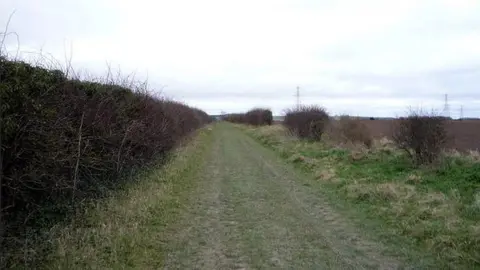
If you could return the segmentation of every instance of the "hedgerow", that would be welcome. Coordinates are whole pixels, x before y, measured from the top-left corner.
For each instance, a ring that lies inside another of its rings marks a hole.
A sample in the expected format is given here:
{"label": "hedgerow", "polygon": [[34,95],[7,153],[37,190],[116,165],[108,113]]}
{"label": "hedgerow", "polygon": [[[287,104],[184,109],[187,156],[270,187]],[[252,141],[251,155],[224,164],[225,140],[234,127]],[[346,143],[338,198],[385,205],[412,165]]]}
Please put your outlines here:
{"label": "hedgerow", "polygon": [[62,71],[48,69],[1,57],[0,61],[1,169],[1,192],[0,209],[2,230],[0,236],[3,245],[16,245],[16,240],[8,242],[4,239],[17,239],[27,227],[35,228],[40,219],[41,223],[50,218],[64,215],[86,200],[103,196],[110,190],[117,188],[128,178],[123,176],[136,169],[166,157],[169,151],[188,134],[210,121],[210,117],[204,112],[181,103],[155,97],[142,88],[130,88],[109,83],[91,82],[68,78]]}

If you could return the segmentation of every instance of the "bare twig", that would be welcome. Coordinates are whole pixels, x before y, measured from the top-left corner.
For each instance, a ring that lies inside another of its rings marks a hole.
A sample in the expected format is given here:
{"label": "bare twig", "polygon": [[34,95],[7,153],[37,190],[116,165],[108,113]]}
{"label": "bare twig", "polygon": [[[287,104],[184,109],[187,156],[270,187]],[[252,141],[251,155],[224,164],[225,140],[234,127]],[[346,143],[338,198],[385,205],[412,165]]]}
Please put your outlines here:
{"label": "bare twig", "polygon": [[70,43],[70,54],[68,58],[67,57],[66,49],[65,48],[65,43],[64,46],[64,53],[66,69],[66,76],[68,79],[68,76],[70,72],[70,70],[73,74],[72,78],[75,78],[76,76],[74,69],[72,67],[73,49],[73,45],[74,44]]}
{"label": "bare twig", "polygon": [[78,141],[77,152],[78,152],[76,164],[75,169],[74,180],[73,187],[72,200],[74,200],[75,196],[76,186],[77,188],[78,175],[78,171],[80,162],[81,152],[82,131],[82,130],[84,119],[85,112],[83,112],[79,129]]}
{"label": "bare twig", "polygon": [[111,63],[107,62],[106,61],[107,70],[107,74],[105,79],[105,83],[108,84],[109,84],[109,80],[110,80],[112,76],[112,72]]}
{"label": "bare twig", "polygon": [[14,10],[9,16],[7,23],[5,27],[5,31],[3,32],[3,36],[1,41],[0,44],[0,56],[3,55],[2,49],[3,49],[5,42],[5,40],[8,34],[8,31],[11,20],[16,11]]}
{"label": "bare twig", "polygon": [[[3,199],[2,195],[3,191],[2,192],[3,182],[3,145],[2,140],[3,120],[3,91],[0,92],[0,209],[4,208],[2,204]],[[0,43],[0,58],[3,54],[2,50],[4,46],[6,37],[8,34],[8,28],[15,11],[13,11],[8,18],[4,33],[2,39]],[[0,210],[0,245],[3,241],[3,236],[5,231],[4,224],[3,216],[3,212],[4,211]],[[4,73],[0,70],[0,83],[2,80],[1,75]],[[1,65],[0,68],[3,68],[3,65]],[[4,61],[2,58],[0,61]],[[18,40],[18,34],[17,37]]]}
{"label": "bare twig", "polygon": [[[15,55],[14,60],[18,60],[18,58],[20,51],[20,40],[19,35],[15,32],[9,32],[5,33],[0,33],[1,34],[2,34],[4,40],[7,36],[13,35],[16,37],[17,45],[17,47]],[[4,54],[7,55],[8,53],[5,48],[5,52],[0,52],[0,55]],[[0,51],[2,47],[6,47],[5,46],[3,43],[4,41],[2,40],[2,45],[0,45]]]}
{"label": "bare twig", "polygon": [[120,170],[120,161],[121,153],[123,146],[125,142],[131,126],[126,129],[126,130],[120,146],[117,154],[117,174]]}

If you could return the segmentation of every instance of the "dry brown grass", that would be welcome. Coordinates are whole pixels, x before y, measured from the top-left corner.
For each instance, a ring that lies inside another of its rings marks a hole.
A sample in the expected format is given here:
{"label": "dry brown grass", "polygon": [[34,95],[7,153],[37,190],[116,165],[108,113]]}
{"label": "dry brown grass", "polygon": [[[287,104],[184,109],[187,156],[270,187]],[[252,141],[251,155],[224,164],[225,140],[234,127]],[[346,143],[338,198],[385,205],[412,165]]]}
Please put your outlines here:
{"label": "dry brown grass", "polygon": [[331,168],[324,168],[322,169],[318,169],[315,173],[315,178],[322,181],[334,183],[338,183],[342,181],[336,176],[335,169]]}
{"label": "dry brown grass", "polygon": [[396,149],[394,142],[386,137],[381,137],[383,138],[375,139],[373,142],[373,148],[376,150],[388,150],[392,152]]}
{"label": "dry brown grass", "polygon": [[330,138],[340,143],[347,144],[361,144],[369,148],[373,145],[373,138],[369,130],[365,124],[359,119],[355,117],[347,116],[341,116],[340,119],[331,122],[328,129]]}
{"label": "dry brown grass", "polygon": [[287,133],[287,131],[285,127],[281,125],[277,124],[273,124],[275,125],[265,126],[258,128],[259,135],[264,136],[285,136]]}
{"label": "dry brown grass", "polygon": [[407,206],[415,206],[414,208],[408,207],[411,211],[415,211],[409,213],[417,216],[421,219],[432,218],[444,218],[454,223],[452,220],[458,220],[458,203],[457,199],[447,196],[440,192],[429,192],[425,193],[417,191],[414,185],[404,184],[393,182],[387,182],[378,184],[366,183],[353,183],[346,186],[345,188],[348,197],[359,200],[382,200],[392,203],[391,210],[397,215],[405,214],[404,212]]}
{"label": "dry brown grass", "polygon": [[444,151],[443,156],[446,157],[466,158],[470,161],[473,162],[480,162],[480,152],[476,150],[467,150],[463,152],[453,149],[449,149],[449,150]]}
{"label": "dry brown grass", "polygon": [[[355,183],[347,185],[345,189],[348,197],[356,200],[367,201],[385,201],[390,205],[386,207],[379,207],[380,210],[398,217],[403,223],[402,227],[405,234],[418,239],[423,239],[430,249],[440,253],[439,249],[452,251],[452,249],[445,249],[447,246],[456,245],[458,238],[455,234],[461,233],[463,220],[460,216],[460,204],[458,194],[453,194],[448,196],[440,192],[418,192],[414,185],[402,184],[391,182],[378,184],[364,183]],[[479,226],[470,226],[469,230],[472,236],[478,235],[480,232]],[[453,258],[458,258],[459,254],[449,254]],[[442,228],[438,227],[438,223],[442,224]]]}
{"label": "dry brown grass", "polygon": [[303,155],[299,154],[295,154],[288,158],[289,163],[290,162],[303,162],[305,161],[305,157]]}
{"label": "dry brown grass", "polygon": [[411,185],[403,184],[392,182],[388,182],[386,183],[375,184],[363,183],[355,183],[347,185],[345,188],[348,197],[359,200],[384,200],[391,201],[408,200],[414,196],[416,192],[415,187]]}
{"label": "dry brown grass", "polygon": [[288,158],[288,161],[294,163],[300,163],[305,166],[309,168],[313,168],[317,166],[318,166],[318,160],[314,159],[315,158],[306,157],[300,154],[293,154],[292,156]]}
{"label": "dry brown grass", "polygon": [[366,157],[366,153],[361,151],[352,151],[350,154],[350,159],[353,161],[357,161],[361,160]]}
{"label": "dry brown grass", "polygon": [[411,174],[407,177],[406,182],[408,184],[419,184],[422,180],[421,176],[417,175],[412,173],[413,174]]}

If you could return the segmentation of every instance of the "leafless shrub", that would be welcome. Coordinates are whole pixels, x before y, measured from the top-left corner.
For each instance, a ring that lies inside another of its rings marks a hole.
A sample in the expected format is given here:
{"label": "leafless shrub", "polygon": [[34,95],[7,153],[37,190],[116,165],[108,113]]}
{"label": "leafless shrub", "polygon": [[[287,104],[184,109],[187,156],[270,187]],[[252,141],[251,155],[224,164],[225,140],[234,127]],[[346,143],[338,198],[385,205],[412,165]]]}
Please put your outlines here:
{"label": "leafless shrub", "polygon": [[241,113],[237,113],[233,114],[229,114],[223,117],[225,118],[222,118],[226,121],[234,123],[244,123],[246,122],[245,118],[245,114]]}
{"label": "leafless shrub", "polygon": [[256,126],[265,125],[271,125],[273,120],[273,116],[271,110],[267,109],[256,108],[251,110],[246,113],[244,119],[246,123],[252,125]]}
{"label": "leafless shrub", "polygon": [[416,165],[429,164],[433,163],[440,156],[441,152],[447,144],[448,140],[446,126],[448,122],[447,118],[438,115],[434,113],[427,113],[420,111],[422,110],[416,111],[410,110],[408,117],[402,117],[394,122],[393,133],[393,140],[397,147],[405,151],[411,158]]}
{"label": "leafless shrub", "polygon": [[319,140],[324,132],[327,125],[329,121],[329,116],[325,109],[319,106],[313,105],[308,106],[302,106],[298,108],[287,110],[283,124],[289,131],[297,136],[302,139]]}
{"label": "leafless shrub", "polygon": [[271,110],[259,108],[254,109],[250,110],[246,113],[241,113],[229,114],[223,117],[223,120],[230,122],[235,123],[247,124],[256,126],[265,125],[271,125],[273,121],[273,116]]}

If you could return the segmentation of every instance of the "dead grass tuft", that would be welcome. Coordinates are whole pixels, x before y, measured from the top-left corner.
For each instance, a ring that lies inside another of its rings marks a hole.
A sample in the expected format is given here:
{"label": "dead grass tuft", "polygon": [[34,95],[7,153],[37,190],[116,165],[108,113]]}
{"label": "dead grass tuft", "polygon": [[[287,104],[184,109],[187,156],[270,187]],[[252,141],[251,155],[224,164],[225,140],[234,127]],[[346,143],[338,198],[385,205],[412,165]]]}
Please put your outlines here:
{"label": "dead grass tuft", "polygon": [[336,176],[335,170],[332,168],[323,168],[325,169],[321,169],[315,172],[315,177],[316,179],[328,182],[339,182],[339,180]]}
{"label": "dead grass tuft", "polygon": [[288,161],[294,163],[303,163],[301,164],[308,166],[306,167],[312,168],[316,167],[318,164],[318,160],[317,160],[313,158],[306,157],[300,154],[296,153],[297,154],[294,154],[288,158]]}
{"label": "dead grass tuft", "polygon": [[390,154],[394,153],[397,149],[395,146],[394,142],[386,137],[383,137],[379,139],[373,141],[373,144],[372,149],[374,149],[374,151],[377,151],[385,153]]}
{"label": "dead grass tuft", "polygon": [[476,238],[480,240],[480,224],[475,224],[477,225],[471,225],[469,228],[469,230],[474,238]]}
{"label": "dead grass tuft", "polygon": [[446,226],[452,230],[457,230],[455,229],[460,221],[458,214],[458,203],[456,199],[449,198],[444,194],[440,192],[429,192],[421,195],[416,196],[414,200],[415,203],[414,212],[410,213],[410,215],[415,216],[419,219],[426,220],[430,220],[432,223],[436,220],[444,220]]}
{"label": "dead grass tuft", "polygon": [[364,159],[366,157],[366,153],[361,151],[352,151],[350,154],[350,159],[353,161],[358,161]]}
{"label": "dead grass tuft", "polygon": [[480,152],[476,150],[468,150],[465,152],[461,152],[455,149],[448,149],[443,152],[443,156],[448,157],[460,158],[465,159],[471,162],[480,162]]}
{"label": "dead grass tuft", "polygon": [[411,174],[407,177],[406,182],[408,184],[420,184],[422,180],[422,179],[419,175],[413,174]]}
{"label": "dead grass tuft", "polygon": [[376,186],[375,191],[378,197],[379,197],[386,200],[407,200],[414,196],[416,194],[415,187],[411,185],[402,184],[390,182],[391,183],[383,183]]}
{"label": "dead grass tuft", "polygon": [[287,130],[281,125],[276,124],[268,126],[263,126],[259,128],[258,127],[258,131],[259,135],[264,136],[279,136],[286,135]]}
{"label": "dead grass tuft", "polygon": [[418,201],[418,202],[421,206],[423,204],[430,205],[437,205],[444,204],[446,201],[447,200],[445,194],[444,194],[440,192],[429,192],[431,193],[427,193],[421,197],[423,198]]}
{"label": "dead grass tuft", "polygon": [[476,162],[480,162],[480,152],[476,150],[468,150],[467,154],[466,156],[471,160]]}
{"label": "dead grass tuft", "polygon": [[303,162],[304,162],[304,164],[311,168],[313,168],[317,166],[318,164],[318,160],[317,160],[313,158],[305,158]]}
{"label": "dead grass tuft", "polygon": [[415,187],[410,185],[388,182],[389,183],[373,184],[364,184],[356,183],[350,184],[346,186],[347,196],[359,200],[384,200],[391,201],[408,200],[416,194]]}
{"label": "dead grass tuft", "polygon": [[295,163],[300,162],[301,162],[305,161],[305,157],[303,155],[299,154],[293,154],[289,159],[288,157],[288,161],[291,162]]}
{"label": "dead grass tuft", "polygon": [[375,141],[375,146],[384,147],[390,147],[394,148],[395,146],[394,142],[390,139],[386,137],[383,137]]}
{"label": "dead grass tuft", "polygon": [[348,197],[352,199],[359,200],[368,200],[372,199],[373,195],[372,192],[371,185],[367,184],[354,183],[346,186],[345,188],[347,196]]}

